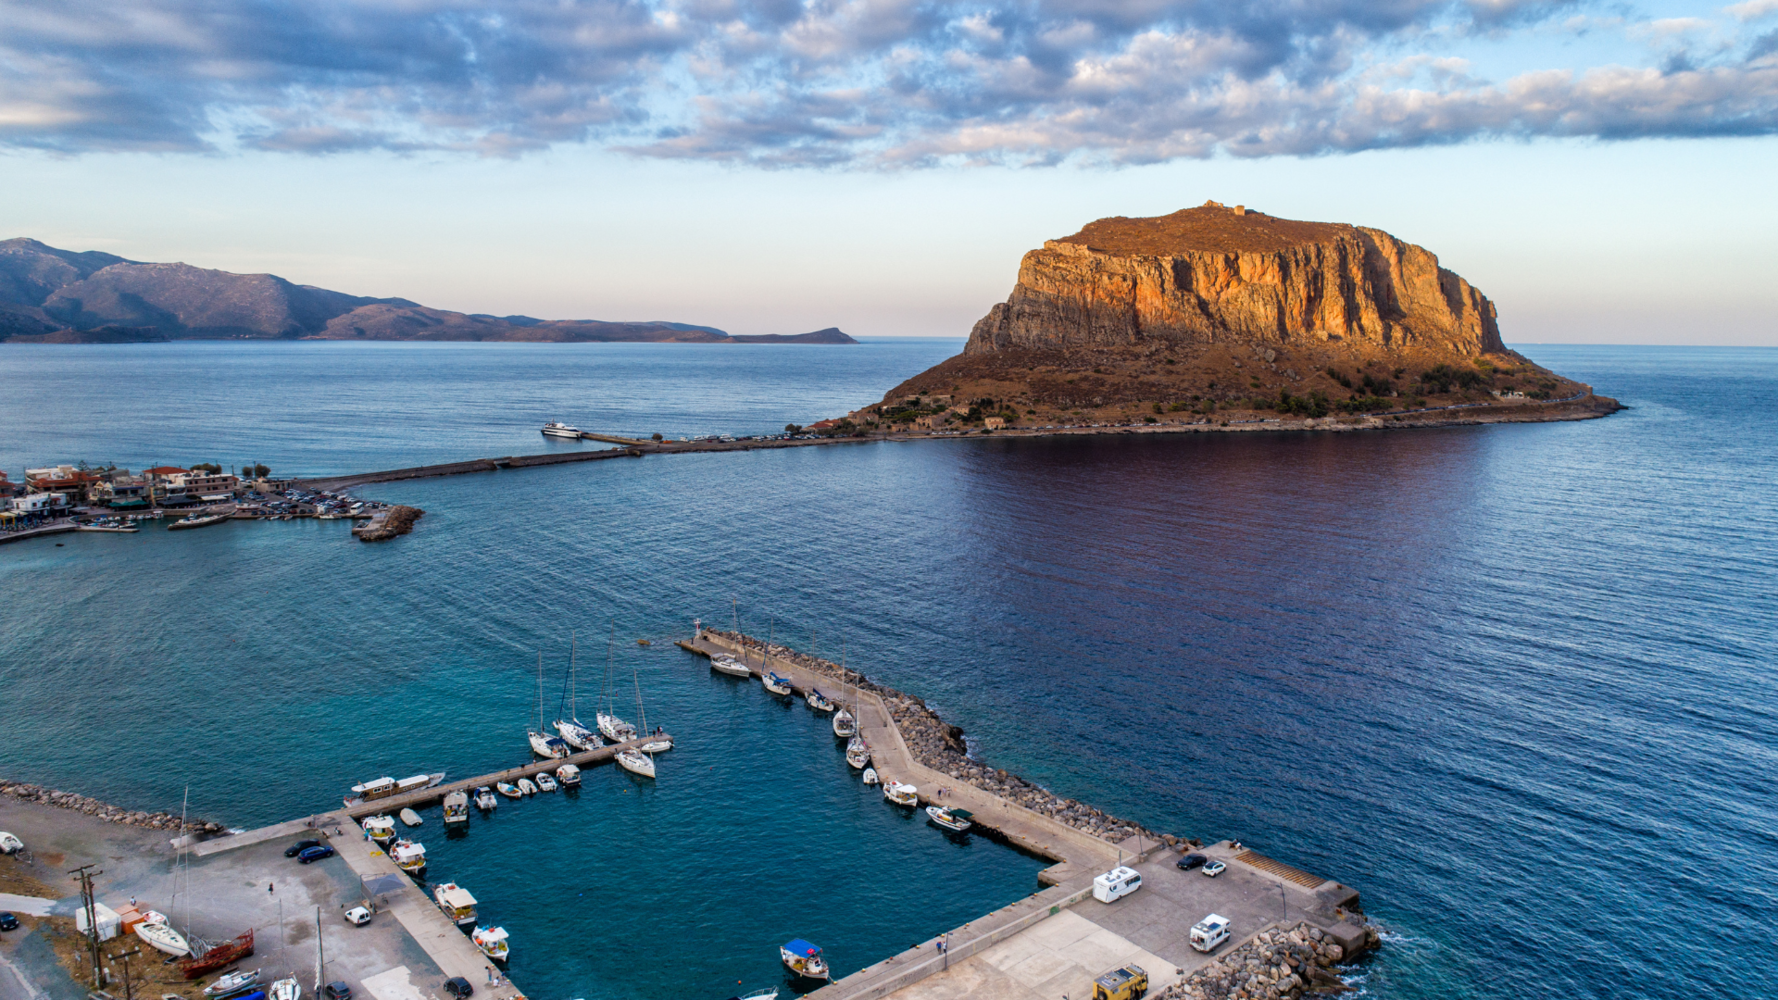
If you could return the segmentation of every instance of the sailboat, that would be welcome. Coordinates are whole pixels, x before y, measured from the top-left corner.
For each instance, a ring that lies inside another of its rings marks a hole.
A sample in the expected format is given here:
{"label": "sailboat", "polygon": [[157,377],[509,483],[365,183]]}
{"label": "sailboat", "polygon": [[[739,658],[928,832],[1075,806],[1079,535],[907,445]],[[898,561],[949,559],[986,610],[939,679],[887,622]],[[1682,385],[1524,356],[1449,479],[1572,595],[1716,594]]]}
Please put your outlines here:
{"label": "sailboat", "polygon": [[300,1000],[302,993],[302,989],[297,979],[293,977],[274,982],[267,993],[268,1000]]}
{"label": "sailboat", "polygon": [[136,925],[135,932],[139,938],[157,950],[176,957],[182,957],[191,954],[191,948],[185,937],[172,928],[168,923],[145,921]]}
{"label": "sailboat", "polygon": [[571,665],[568,678],[568,710],[565,718],[557,719],[553,725],[560,737],[577,750],[590,750],[605,745],[598,733],[581,723],[577,715],[577,645],[575,637],[571,636]]}
{"label": "sailboat", "polygon": [[[856,736],[858,729],[855,716],[842,704],[831,721],[832,730],[836,738],[847,738]],[[844,700],[846,680],[845,655],[842,651],[841,679],[842,683],[841,699]]]}
{"label": "sailboat", "polygon": [[812,686],[805,700],[809,707],[817,711],[827,712],[835,709],[834,703]]}
{"label": "sailboat", "polygon": [[[634,748],[624,750],[618,755],[617,760],[620,766],[634,774],[651,778],[656,776],[654,759],[647,749],[655,743],[649,743],[639,750]],[[646,728],[646,719],[640,694],[639,675],[633,663],[633,682],[635,686],[638,714],[641,724]]]}
{"label": "sailboat", "polygon": [[776,695],[786,696],[793,694],[793,688],[791,680],[774,672],[767,672],[762,678],[765,689]]}
{"label": "sailboat", "polygon": [[545,759],[556,759],[569,756],[571,750],[562,738],[548,735],[543,729],[542,660],[541,650],[538,654],[538,699],[539,705],[537,729],[527,731],[527,737],[534,754]]}
{"label": "sailboat", "polygon": [[615,640],[615,627],[613,623],[611,637],[608,641],[608,659],[605,680],[602,686],[600,711],[596,715],[596,724],[599,731],[607,738],[616,743],[629,742],[637,737],[636,728],[615,715],[615,694],[613,688],[613,672],[612,645]]}
{"label": "sailboat", "polygon": [[849,740],[846,750],[846,761],[852,768],[861,770],[869,764],[870,756],[868,744],[861,736],[854,736]]}

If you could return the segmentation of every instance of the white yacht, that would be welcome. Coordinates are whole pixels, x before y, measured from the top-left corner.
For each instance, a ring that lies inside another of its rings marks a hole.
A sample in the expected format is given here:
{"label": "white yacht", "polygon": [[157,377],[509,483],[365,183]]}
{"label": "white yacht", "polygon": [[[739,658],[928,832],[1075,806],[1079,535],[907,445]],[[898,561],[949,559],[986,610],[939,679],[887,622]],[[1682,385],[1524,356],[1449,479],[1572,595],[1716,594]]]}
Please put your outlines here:
{"label": "white yacht", "polygon": [[635,739],[637,735],[633,725],[612,714],[599,713],[596,718],[596,723],[601,733],[615,743],[623,743]]}
{"label": "white yacht", "polygon": [[540,792],[554,792],[558,790],[559,786],[555,778],[546,772],[539,772],[534,777],[534,781]]}
{"label": "white yacht", "polygon": [[577,750],[586,750],[595,749],[604,745],[599,733],[582,725],[578,720],[557,720],[552,724],[561,739]]}
{"label": "white yacht", "polygon": [[578,787],[581,782],[581,770],[574,764],[562,764],[555,772],[557,780],[564,789]]}
{"label": "white yacht", "polygon": [[835,704],[817,689],[811,688],[805,700],[809,707],[815,710],[825,712],[835,710]]}
{"label": "white yacht", "polygon": [[647,755],[635,749],[628,749],[619,753],[616,759],[618,764],[626,770],[637,775],[652,778],[656,776],[654,760]]}
{"label": "white yacht", "polygon": [[868,766],[870,759],[870,754],[868,745],[862,737],[853,736],[850,740],[846,749],[846,761],[852,768],[860,770]]}
{"label": "white yacht", "polygon": [[738,677],[752,677],[752,672],[749,667],[732,656],[725,654],[719,654],[711,658],[711,668],[719,672]]}
{"label": "white yacht", "polygon": [[527,733],[529,743],[534,754],[545,759],[561,759],[570,755],[572,750],[564,739],[535,731]]}
{"label": "white yacht", "polygon": [[793,691],[792,681],[774,672],[768,672],[762,676],[762,683],[767,690],[776,695],[791,695]]}
{"label": "white yacht", "polygon": [[841,707],[831,719],[832,730],[835,736],[841,738],[853,737],[858,732],[855,719],[848,709]]}
{"label": "white yacht", "polygon": [[579,428],[560,422],[553,421],[543,424],[542,433],[546,436],[579,439],[581,435]]}
{"label": "white yacht", "polygon": [[917,785],[892,781],[886,781],[883,787],[884,800],[896,805],[911,807],[917,807],[919,803]]}
{"label": "white yacht", "polygon": [[140,939],[155,949],[172,956],[182,957],[190,954],[190,946],[186,939],[167,923],[145,921],[136,925],[135,931]]}
{"label": "white yacht", "polygon": [[477,901],[469,891],[452,882],[433,887],[433,896],[436,903],[444,914],[460,926],[472,925],[477,921],[476,909]]}
{"label": "white yacht", "polygon": [[496,961],[506,961],[510,953],[509,937],[506,931],[499,927],[490,927],[486,928],[477,928],[472,935],[472,939],[476,945],[487,957]]}

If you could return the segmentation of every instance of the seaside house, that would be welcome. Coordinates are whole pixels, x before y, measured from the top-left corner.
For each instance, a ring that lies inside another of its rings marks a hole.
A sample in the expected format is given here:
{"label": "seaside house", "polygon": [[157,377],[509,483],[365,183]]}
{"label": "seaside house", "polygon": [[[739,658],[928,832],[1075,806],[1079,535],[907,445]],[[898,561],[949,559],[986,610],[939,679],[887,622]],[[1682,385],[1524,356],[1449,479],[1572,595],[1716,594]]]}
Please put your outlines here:
{"label": "seaside house", "polygon": [[103,477],[97,473],[85,472],[72,465],[57,466],[26,470],[27,484],[31,492],[39,493],[61,492],[83,500],[90,489],[101,482]]}
{"label": "seaside house", "polygon": [[240,481],[236,476],[226,473],[211,473],[199,471],[182,471],[168,476],[168,484],[171,491],[207,501],[233,500],[240,488]]}
{"label": "seaside house", "polygon": [[984,421],[986,429],[991,430],[999,430],[1005,428],[1006,422],[1004,418],[996,416],[988,416]]}
{"label": "seaside house", "polygon": [[68,512],[69,505],[68,494],[41,492],[10,498],[10,509],[16,514],[31,518],[50,518],[63,516]]}

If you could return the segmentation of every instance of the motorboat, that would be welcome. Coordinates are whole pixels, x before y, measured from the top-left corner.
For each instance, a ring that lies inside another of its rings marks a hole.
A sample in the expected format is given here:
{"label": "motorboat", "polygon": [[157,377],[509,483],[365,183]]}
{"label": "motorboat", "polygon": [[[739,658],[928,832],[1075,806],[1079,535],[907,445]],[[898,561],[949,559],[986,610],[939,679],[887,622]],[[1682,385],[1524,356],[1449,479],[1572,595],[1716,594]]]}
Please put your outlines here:
{"label": "motorboat", "polygon": [[391,777],[386,776],[355,785],[351,787],[349,796],[344,799],[344,804],[349,807],[372,801],[395,794],[398,783]]}
{"label": "motorboat", "polygon": [[643,738],[649,739],[639,747],[644,753],[653,754],[667,751],[672,749],[674,745],[672,737],[663,733],[658,732]]}
{"label": "motorboat", "polygon": [[510,783],[502,782],[497,782],[495,787],[499,794],[510,799],[519,799],[523,797],[523,793],[517,786]]}
{"label": "motorboat", "polygon": [[403,808],[398,812],[398,817],[403,824],[410,828],[422,825],[423,820],[416,811],[410,808]]}
{"label": "motorboat", "polygon": [[396,787],[395,791],[397,794],[421,790],[439,784],[445,776],[443,772],[432,774],[422,774],[414,775],[396,782]]}
{"label": "motorboat", "polygon": [[467,824],[469,817],[469,799],[467,793],[461,790],[450,792],[443,801],[443,820],[447,827],[455,825]]}
{"label": "motorboat", "polygon": [[361,826],[370,839],[380,847],[386,848],[394,840],[396,833],[395,820],[387,814],[374,815],[361,821]]}
{"label": "motorboat", "polygon": [[233,508],[225,511],[206,515],[201,515],[196,513],[190,514],[168,525],[166,530],[179,530],[195,528],[211,525],[230,519],[233,514]]}
{"label": "motorboat", "polygon": [[472,933],[472,940],[485,956],[496,961],[506,961],[510,953],[509,935],[502,927],[478,928]]}
{"label": "motorboat", "polygon": [[972,826],[973,815],[970,811],[958,808],[930,805],[925,810],[931,822],[951,832],[965,832]]}
{"label": "motorboat", "polygon": [[190,945],[183,936],[166,923],[154,923],[145,921],[136,925],[135,931],[140,939],[157,950],[172,956],[179,957],[188,956],[191,952]]}
{"label": "motorboat", "polygon": [[273,983],[268,991],[267,1000],[300,1000],[302,993],[301,986],[296,978],[287,978]]}
{"label": "motorboat", "polygon": [[554,792],[558,790],[559,786],[555,778],[546,772],[540,772],[534,776],[534,780],[537,787],[541,792]]}
{"label": "motorboat", "polygon": [[878,774],[874,767],[868,767],[863,770],[862,780],[865,785],[875,785],[880,784],[880,779]]}
{"label": "motorboat", "polygon": [[564,764],[557,768],[555,774],[558,781],[564,789],[578,787],[581,782],[581,771],[575,764]]}
{"label": "motorboat", "polygon": [[779,990],[775,987],[768,987],[742,996],[737,996],[726,999],[728,1000],[776,1000]]}
{"label": "motorboat", "polygon": [[635,749],[628,749],[619,753],[616,759],[619,766],[634,774],[650,778],[656,777],[655,764],[651,757]]}
{"label": "motorboat", "polygon": [[853,736],[850,740],[846,749],[846,761],[852,768],[861,770],[870,764],[870,754],[868,745],[862,737]]}
{"label": "motorboat", "polygon": [[538,788],[535,783],[528,778],[521,778],[517,783],[518,790],[525,796],[529,796],[537,794]]}
{"label": "motorboat", "polygon": [[580,439],[581,433],[578,428],[561,422],[551,421],[545,423],[542,428],[542,434],[546,436],[576,439]]}
{"label": "motorboat", "polygon": [[261,969],[248,971],[239,971],[226,974],[220,977],[203,991],[208,997],[224,997],[244,990],[257,983],[261,975]]}
{"label": "motorboat", "polygon": [[635,727],[631,724],[612,714],[599,713],[596,717],[596,723],[600,733],[615,743],[629,742],[637,737]]}
{"label": "motorboat", "polygon": [[558,759],[568,757],[573,751],[567,742],[560,737],[550,736],[546,733],[531,731],[527,735],[533,753],[540,757],[547,759]]}
{"label": "motorboat", "polygon": [[711,667],[718,672],[739,677],[752,677],[752,669],[728,654],[719,654],[711,658]]}
{"label": "motorboat", "polygon": [[762,677],[762,682],[765,688],[773,694],[787,696],[793,693],[792,682],[787,678],[783,677],[775,672],[767,672]]}
{"label": "motorboat", "polygon": [[24,843],[20,838],[10,832],[0,831],[0,854],[11,855],[24,850]]}
{"label": "motorboat", "polygon": [[557,720],[552,724],[560,738],[575,749],[584,751],[600,747],[605,744],[597,731],[585,727],[576,720]]}
{"label": "motorboat", "polygon": [[433,890],[433,898],[440,909],[447,917],[460,926],[473,925],[477,919],[476,908],[477,902],[472,893],[453,882],[436,885]]}
{"label": "motorboat", "polygon": [[781,962],[794,974],[803,978],[815,980],[829,980],[830,970],[821,955],[821,950],[818,946],[799,938],[786,943],[780,947]]}
{"label": "motorboat", "polygon": [[831,722],[833,734],[839,738],[854,737],[857,733],[857,726],[854,716],[846,709],[841,707],[833,717]]}
{"label": "motorboat", "polygon": [[396,841],[389,853],[391,858],[399,868],[411,875],[417,877],[423,874],[427,866],[424,846],[420,842],[404,839]]}
{"label": "motorboat", "polygon": [[477,808],[485,811],[497,808],[498,798],[492,789],[487,786],[480,786],[475,789],[474,798],[474,803]]}
{"label": "motorboat", "polygon": [[809,707],[817,711],[827,712],[835,710],[835,704],[817,689],[811,688],[805,700]]}
{"label": "motorboat", "polygon": [[883,789],[884,799],[892,804],[909,807],[917,807],[919,803],[917,787],[912,784],[897,782],[892,780],[885,782]]}

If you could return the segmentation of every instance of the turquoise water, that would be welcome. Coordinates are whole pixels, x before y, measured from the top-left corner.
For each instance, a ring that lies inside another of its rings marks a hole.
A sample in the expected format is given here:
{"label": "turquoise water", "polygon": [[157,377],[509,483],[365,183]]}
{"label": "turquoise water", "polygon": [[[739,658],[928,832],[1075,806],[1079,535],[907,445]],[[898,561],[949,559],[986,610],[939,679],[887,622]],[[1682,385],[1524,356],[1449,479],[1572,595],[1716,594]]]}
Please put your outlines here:
{"label": "turquoise water", "polygon": [[[770,946],[790,932],[824,943],[847,972],[1031,890],[1038,862],[987,843],[953,866],[950,843],[859,792],[817,720],[718,677],[664,643],[703,616],[833,654],[843,634],[852,664],[934,703],[988,761],[1163,831],[1242,839],[1281,859],[1358,885],[1392,943],[1362,970],[1370,995],[1393,998],[1762,995],[1778,857],[1772,781],[1778,577],[1778,350],[1528,347],[1527,354],[1634,407],[1603,421],[1377,434],[950,441],[651,458],[376,486],[368,493],[428,509],[416,533],[385,545],[351,543],[342,522],[230,524],[195,532],[76,537],[0,548],[0,683],[11,719],[0,771],[146,807],[172,806],[188,780],[201,812],[242,825],[284,817],[336,799],[347,780],[444,767],[463,775],[522,758],[538,647],[558,679],[571,629],[602,659],[602,630],[616,618],[620,666],[638,669],[650,717],[682,736],[651,792],[606,769],[577,801],[508,804],[464,841],[429,843],[436,878],[462,878],[517,937],[514,976],[537,997],[720,995],[775,976]],[[382,374],[263,442],[233,416],[280,390],[257,345],[206,345],[209,370],[258,372],[208,389],[227,405],[164,429],[182,441],[226,440],[216,453],[318,471],[406,464],[380,436],[352,432],[389,392],[405,398],[440,458],[539,451],[533,413],[498,433],[483,426],[503,398],[535,379],[535,355],[519,349],[379,355]],[[574,391],[554,400],[631,398],[638,430],[684,412],[686,429],[719,429],[726,405],[757,409],[759,429],[807,419],[815,395],[856,405],[955,347],[929,343],[850,355],[776,354],[779,371],[748,382],[719,371],[651,382],[658,398],[636,400],[595,349]],[[139,462],[157,434],[37,388],[38,355],[0,353],[8,410],[56,428],[50,444],[8,435],[8,467],[79,456]],[[78,348],[54,357],[55,386],[152,362],[128,348]],[[628,941],[671,941],[697,982],[667,989]],[[299,343],[291,392],[362,355]],[[674,346],[627,345],[637,372],[678,364]],[[1658,927],[1682,927],[1683,960],[1651,939]]]}

